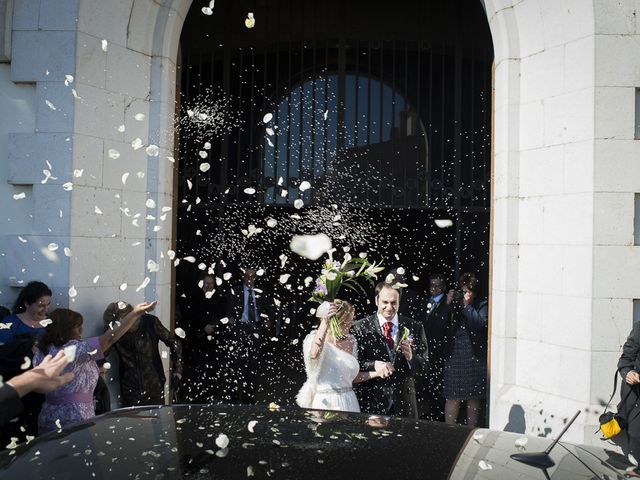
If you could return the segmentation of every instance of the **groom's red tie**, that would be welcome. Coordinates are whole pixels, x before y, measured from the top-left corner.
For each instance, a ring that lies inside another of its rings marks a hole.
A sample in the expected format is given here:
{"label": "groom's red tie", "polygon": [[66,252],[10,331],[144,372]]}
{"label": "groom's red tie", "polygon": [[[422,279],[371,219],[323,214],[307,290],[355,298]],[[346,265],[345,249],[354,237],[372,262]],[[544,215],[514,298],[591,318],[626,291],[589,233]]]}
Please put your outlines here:
{"label": "groom's red tie", "polygon": [[393,322],[387,321],[383,324],[383,334],[388,345],[391,350],[393,350],[394,346],[394,341],[392,335]]}

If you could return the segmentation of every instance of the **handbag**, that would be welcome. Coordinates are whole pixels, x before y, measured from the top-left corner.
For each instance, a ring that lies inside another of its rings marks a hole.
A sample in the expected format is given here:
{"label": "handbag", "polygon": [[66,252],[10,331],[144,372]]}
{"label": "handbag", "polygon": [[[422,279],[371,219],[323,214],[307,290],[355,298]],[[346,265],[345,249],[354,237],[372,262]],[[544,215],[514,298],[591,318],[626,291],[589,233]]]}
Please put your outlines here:
{"label": "handbag", "polygon": [[[603,437],[602,439],[608,440],[616,436],[622,432],[622,430],[626,429],[628,424],[625,418],[618,413],[609,412],[607,411],[612,400],[617,390],[617,385],[619,369],[617,369],[614,375],[614,386],[613,391],[603,413],[599,417],[599,429],[602,433]],[[620,405],[624,405],[629,395],[633,389],[630,386],[629,390],[620,403]]]}

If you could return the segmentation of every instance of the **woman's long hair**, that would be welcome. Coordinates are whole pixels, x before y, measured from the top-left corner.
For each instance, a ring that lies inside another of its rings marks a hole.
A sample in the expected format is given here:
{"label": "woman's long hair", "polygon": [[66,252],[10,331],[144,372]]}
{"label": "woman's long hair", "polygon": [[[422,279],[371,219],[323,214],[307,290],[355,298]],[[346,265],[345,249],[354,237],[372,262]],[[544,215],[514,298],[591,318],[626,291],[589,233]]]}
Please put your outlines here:
{"label": "woman's long hair", "polygon": [[61,347],[72,339],[72,335],[75,328],[83,325],[83,318],[81,314],[72,310],[64,308],[59,308],[50,313],[51,324],[47,325],[45,332],[41,338],[37,342],[37,346],[43,353],[47,353],[51,345]]}
{"label": "woman's long hair", "polygon": [[31,281],[21,290],[15,302],[12,310],[14,314],[26,312],[25,303],[29,305],[33,304],[40,298],[44,296],[52,296],[52,291],[45,283],[38,281]]}

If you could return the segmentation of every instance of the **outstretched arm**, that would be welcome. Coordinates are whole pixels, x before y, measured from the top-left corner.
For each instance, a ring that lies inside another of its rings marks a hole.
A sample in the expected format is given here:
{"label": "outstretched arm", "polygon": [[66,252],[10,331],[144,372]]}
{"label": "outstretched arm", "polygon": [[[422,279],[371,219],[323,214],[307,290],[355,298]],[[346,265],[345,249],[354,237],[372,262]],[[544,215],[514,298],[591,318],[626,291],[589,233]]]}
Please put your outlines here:
{"label": "outstretched arm", "polygon": [[60,350],[56,356],[46,355],[38,366],[10,379],[6,383],[15,389],[20,398],[33,391],[40,393],[48,393],[58,388],[72,380],[75,375],[71,372],[60,375],[69,362],[64,350]]}
{"label": "outstretched arm", "polygon": [[146,302],[136,305],[130,313],[129,313],[121,320],[120,325],[103,333],[99,338],[100,347],[103,352],[105,352],[130,329],[137,319],[144,313],[153,309],[157,302]]}

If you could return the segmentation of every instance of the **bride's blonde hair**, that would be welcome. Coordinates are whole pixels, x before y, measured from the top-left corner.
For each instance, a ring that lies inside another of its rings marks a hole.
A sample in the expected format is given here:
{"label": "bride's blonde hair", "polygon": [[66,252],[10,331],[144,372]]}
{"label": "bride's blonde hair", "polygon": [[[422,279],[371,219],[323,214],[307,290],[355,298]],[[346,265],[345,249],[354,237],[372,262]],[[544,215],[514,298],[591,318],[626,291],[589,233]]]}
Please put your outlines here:
{"label": "bride's blonde hair", "polygon": [[350,315],[355,312],[353,305],[347,301],[338,299],[333,302],[335,306],[336,304],[337,310],[336,316],[338,319],[340,324],[342,324],[346,318]]}

